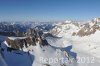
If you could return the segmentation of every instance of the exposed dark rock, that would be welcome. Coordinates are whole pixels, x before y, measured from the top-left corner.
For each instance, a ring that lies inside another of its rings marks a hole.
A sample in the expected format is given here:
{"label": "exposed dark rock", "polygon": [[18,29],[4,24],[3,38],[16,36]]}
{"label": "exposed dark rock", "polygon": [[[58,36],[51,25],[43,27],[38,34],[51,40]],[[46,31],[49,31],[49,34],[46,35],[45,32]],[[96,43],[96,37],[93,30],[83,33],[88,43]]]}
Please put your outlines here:
{"label": "exposed dark rock", "polygon": [[[15,37],[16,39],[13,40],[9,38],[6,39],[6,43],[7,42],[9,46],[12,46],[10,48],[19,49],[23,50],[23,47],[27,47],[26,48],[31,45],[34,46],[36,46],[36,42],[37,44],[39,41],[40,46],[44,46],[48,45],[48,43],[46,39],[42,38],[41,34],[40,36],[39,34],[36,30],[31,28],[32,29],[29,29],[26,33],[26,38],[21,37],[23,38],[19,37],[21,38]],[[10,50],[9,48],[10,52],[12,50],[14,49],[12,49]]]}
{"label": "exposed dark rock", "polygon": [[100,30],[99,24],[98,26],[96,23],[92,26],[89,25],[89,23],[84,24],[84,27],[82,28],[77,32],[73,32],[72,35],[73,36],[77,35],[82,37],[83,36],[87,36],[93,34],[98,30]]}
{"label": "exposed dark rock", "polygon": [[5,36],[15,36],[17,35],[13,32],[0,32],[0,35]]}
{"label": "exposed dark rock", "polygon": [[47,64],[43,64],[43,66],[52,66],[48,64]]}
{"label": "exposed dark rock", "polygon": [[14,50],[18,50],[13,48],[8,47],[7,46],[7,51],[12,52]]}

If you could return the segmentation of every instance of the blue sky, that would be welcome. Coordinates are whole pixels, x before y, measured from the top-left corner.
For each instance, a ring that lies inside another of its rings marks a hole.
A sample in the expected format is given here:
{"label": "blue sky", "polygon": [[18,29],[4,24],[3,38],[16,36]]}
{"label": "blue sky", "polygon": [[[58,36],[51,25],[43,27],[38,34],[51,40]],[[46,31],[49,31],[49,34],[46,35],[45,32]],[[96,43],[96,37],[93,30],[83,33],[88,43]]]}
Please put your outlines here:
{"label": "blue sky", "polygon": [[68,19],[77,20],[85,20],[90,19],[96,17],[100,17],[100,0],[0,0],[0,21],[60,21]]}

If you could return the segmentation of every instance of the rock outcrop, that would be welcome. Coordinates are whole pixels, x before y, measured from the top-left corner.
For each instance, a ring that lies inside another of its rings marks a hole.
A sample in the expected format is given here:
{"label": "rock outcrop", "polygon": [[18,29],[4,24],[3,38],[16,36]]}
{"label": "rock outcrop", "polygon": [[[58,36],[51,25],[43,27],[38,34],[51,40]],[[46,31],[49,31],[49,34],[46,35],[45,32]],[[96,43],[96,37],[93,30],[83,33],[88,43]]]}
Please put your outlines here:
{"label": "rock outcrop", "polygon": [[22,51],[24,47],[28,48],[26,47],[33,45],[31,46],[36,46],[37,43],[39,43],[41,47],[42,46],[48,45],[48,43],[46,39],[42,38],[42,36],[40,36],[36,30],[31,28],[31,29],[28,30],[28,32],[26,32],[26,37],[8,37],[6,40],[7,43],[9,47],[15,49],[19,50],[20,48]]}

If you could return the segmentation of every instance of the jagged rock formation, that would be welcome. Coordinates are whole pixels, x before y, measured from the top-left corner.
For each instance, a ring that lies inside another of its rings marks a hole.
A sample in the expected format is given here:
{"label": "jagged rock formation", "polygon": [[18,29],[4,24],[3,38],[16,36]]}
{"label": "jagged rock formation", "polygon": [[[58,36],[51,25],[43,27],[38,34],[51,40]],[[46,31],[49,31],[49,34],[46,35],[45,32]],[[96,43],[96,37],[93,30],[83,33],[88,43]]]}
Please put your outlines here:
{"label": "jagged rock formation", "polygon": [[57,36],[59,36],[63,34],[61,33],[65,34],[69,34],[73,36],[81,36],[79,37],[87,36],[93,34],[98,30],[100,30],[100,21],[99,23],[100,19],[100,18],[96,18],[98,19],[95,19],[89,22],[79,23],[81,22],[70,22],[66,23],[65,21],[65,23],[61,23],[57,24],[54,28],[49,31],[50,33],[51,34]]}
{"label": "jagged rock formation", "polygon": [[99,23],[93,22],[92,21],[93,25],[90,25],[90,23],[83,24],[81,29],[77,32],[73,32],[72,36],[73,36],[77,35],[82,37],[83,36],[87,36],[93,34],[98,30],[100,30],[100,26],[97,24]]}
{"label": "jagged rock formation", "polygon": [[34,41],[33,43],[34,39],[33,37],[32,39],[28,37],[29,38],[21,39],[12,40],[8,38],[7,37],[6,42],[7,42],[10,47],[11,45],[11,48],[18,49],[23,49],[24,45],[26,48],[31,45],[36,45]]}
{"label": "jagged rock formation", "polygon": [[[10,48],[14,48],[11,50],[15,49],[19,49],[23,50],[24,47],[28,48],[26,47],[33,45],[31,46],[36,46],[36,42],[37,44],[39,41],[40,46],[44,46],[49,44],[48,43],[46,39],[42,38],[43,37],[39,35],[37,31],[33,28],[34,29],[30,28],[32,29],[27,29],[29,30],[25,33],[26,37],[8,37],[6,40],[7,43]],[[8,49],[9,49],[9,48],[8,47]]]}

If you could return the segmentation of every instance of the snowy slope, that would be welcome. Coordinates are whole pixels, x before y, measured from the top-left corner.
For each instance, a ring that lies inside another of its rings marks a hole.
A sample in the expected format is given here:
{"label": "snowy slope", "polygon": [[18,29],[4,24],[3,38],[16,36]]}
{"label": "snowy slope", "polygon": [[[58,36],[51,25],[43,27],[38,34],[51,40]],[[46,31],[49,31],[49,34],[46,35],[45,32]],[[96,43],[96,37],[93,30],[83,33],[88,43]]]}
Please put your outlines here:
{"label": "snowy slope", "polygon": [[8,66],[1,54],[0,52],[0,66]]}
{"label": "snowy slope", "polygon": [[[58,48],[58,49],[51,46],[50,45],[44,46],[41,47],[37,42],[37,45],[35,46],[29,46],[28,48],[24,48],[31,51],[27,52],[24,52],[19,50],[13,51],[11,52],[7,51],[7,47],[6,42],[4,42],[1,44],[3,49],[4,49],[3,54],[2,52],[4,59],[5,57],[5,60],[8,66],[14,66],[12,65],[17,66],[42,66],[46,64],[48,64],[52,66],[56,66],[54,65],[60,66],[64,64],[64,65],[73,66],[75,65],[76,66],[75,64],[77,64],[74,58],[67,53],[66,51],[62,51],[62,50]],[[56,58],[54,59],[60,59],[55,63],[54,61],[46,60],[48,61],[44,61],[40,58],[49,59],[51,58],[52,59]],[[67,58],[64,60],[69,61],[67,63],[63,62],[61,62],[65,59],[61,60],[61,58]],[[70,60],[73,59],[72,61]]]}
{"label": "snowy slope", "polygon": [[[48,42],[52,44],[51,45],[60,47],[59,46],[65,47],[64,46],[66,47],[68,46],[72,46],[72,47],[71,51],[75,52],[77,55],[77,59],[79,60],[78,63],[79,61],[78,65],[81,66],[99,66],[100,62],[100,50],[99,52],[100,48],[100,38],[99,40],[100,34],[100,25],[99,27],[100,24],[97,22],[96,24],[94,23],[96,22],[92,22],[84,24],[82,26],[79,24],[80,25],[75,27],[75,25],[70,23],[64,24],[60,24],[56,26],[58,27],[56,27],[50,31],[53,35],[55,35],[59,37],[63,37],[59,39],[54,38],[52,39],[47,38]],[[77,32],[82,29],[84,28],[84,31],[85,29],[87,33],[89,33],[88,31],[92,29],[93,29],[97,30],[95,32],[88,35],[80,36],[77,34],[78,35],[73,35],[73,32],[79,33]],[[97,29],[92,27],[94,24],[96,25],[99,26],[98,28]],[[70,28],[67,27],[67,26],[70,26]],[[66,29],[65,28],[66,25],[66,28],[68,28],[68,29]],[[90,28],[89,30],[87,29]]]}

